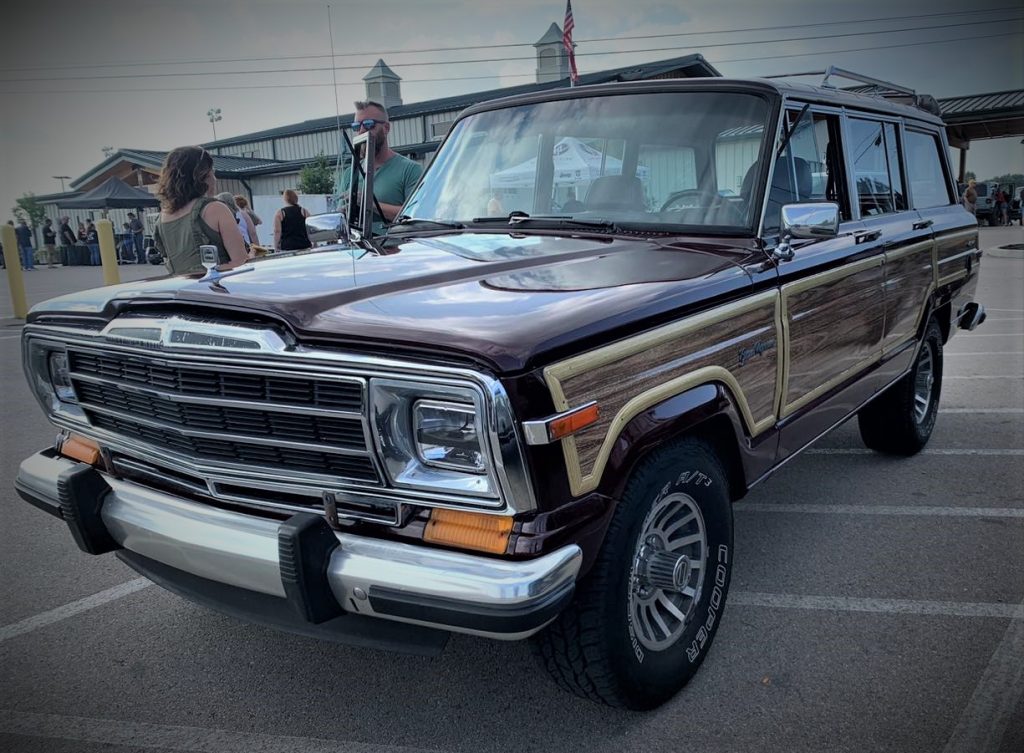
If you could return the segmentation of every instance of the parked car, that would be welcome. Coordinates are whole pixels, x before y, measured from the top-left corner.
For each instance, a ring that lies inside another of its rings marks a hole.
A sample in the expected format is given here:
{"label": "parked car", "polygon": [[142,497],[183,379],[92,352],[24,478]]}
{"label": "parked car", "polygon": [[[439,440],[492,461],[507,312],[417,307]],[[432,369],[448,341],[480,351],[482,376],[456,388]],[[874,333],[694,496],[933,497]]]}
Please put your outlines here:
{"label": "parked car", "polygon": [[[171,591],[229,613],[308,635],[407,651],[438,652],[451,630],[507,640],[532,639],[539,661],[563,688],[609,705],[651,709],[676,693],[704,662],[724,614],[735,558],[731,504],[832,428],[856,414],[865,445],[886,454],[911,455],[925,447],[935,425],[942,385],[943,347],[959,328],[975,328],[985,317],[974,297],[981,257],[976,222],[957,202],[942,121],[921,109],[831,88],[710,79],[652,81],[557,89],[479,104],[461,114],[398,220],[382,239],[328,221],[349,243],[287,258],[265,258],[224,276],[189,276],[125,284],[57,298],[34,307],[22,334],[26,376],[43,410],[61,433],[56,443],[21,463],[16,488],[27,501],[66,522],[77,545],[93,555],[109,552]],[[579,165],[580,176],[552,169],[555,147],[570,137],[604,153]],[[576,212],[552,211],[576,180],[589,185]],[[495,175],[507,187],[495,217]]]}

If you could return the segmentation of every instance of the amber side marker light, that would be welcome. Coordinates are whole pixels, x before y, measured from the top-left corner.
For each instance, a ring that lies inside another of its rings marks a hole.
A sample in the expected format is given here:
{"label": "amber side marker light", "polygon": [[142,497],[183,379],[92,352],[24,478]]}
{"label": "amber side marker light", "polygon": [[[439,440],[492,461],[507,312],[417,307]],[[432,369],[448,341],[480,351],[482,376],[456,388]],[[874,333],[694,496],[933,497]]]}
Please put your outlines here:
{"label": "amber side marker light", "polygon": [[100,460],[100,448],[95,442],[77,435],[71,435],[61,444],[60,451],[61,454],[89,465],[94,465]]}
{"label": "amber side marker light", "polygon": [[498,554],[505,553],[513,524],[512,517],[442,509],[434,509],[425,530],[423,539],[427,542]]}
{"label": "amber side marker light", "polygon": [[593,403],[554,420],[549,424],[549,434],[552,440],[557,440],[570,435],[598,421],[600,414],[598,403]]}

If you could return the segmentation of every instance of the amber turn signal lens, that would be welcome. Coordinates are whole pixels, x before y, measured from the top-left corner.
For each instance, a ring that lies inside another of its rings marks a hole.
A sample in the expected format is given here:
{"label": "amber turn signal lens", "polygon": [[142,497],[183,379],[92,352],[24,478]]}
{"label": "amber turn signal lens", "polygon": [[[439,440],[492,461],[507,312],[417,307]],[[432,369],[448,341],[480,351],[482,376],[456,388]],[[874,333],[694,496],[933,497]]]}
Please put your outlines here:
{"label": "amber turn signal lens", "polygon": [[598,404],[593,403],[552,421],[549,427],[549,434],[552,440],[557,440],[570,435],[598,421],[600,413]]}
{"label": "amber turn signal lens", "polygon": [[71,435],[62,444],[60,450],[61,454],[89,465],[94,465],[99,461],[100,455],[100,447],[93,441],[77,435]]}
{"label": "amber turn signal lens", "polygon": [[497,554],[505,553],[514,522],[511,517],[441,509],[434,509],[424,532],[424,541]]}

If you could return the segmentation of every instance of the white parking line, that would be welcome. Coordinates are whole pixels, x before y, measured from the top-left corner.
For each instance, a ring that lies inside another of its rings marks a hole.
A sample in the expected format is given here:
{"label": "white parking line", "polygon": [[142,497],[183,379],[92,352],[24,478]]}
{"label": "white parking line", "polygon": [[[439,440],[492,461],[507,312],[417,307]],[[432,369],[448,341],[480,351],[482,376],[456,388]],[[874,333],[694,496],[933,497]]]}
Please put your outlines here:
{"label": "white parking line", "polygon": [[728,603],[746,606],[848,612],[890,613],[941,616],[996,618],[1008,618],[1015,621],[1024,620],[1024,611],[1016,604],[952,602],[894,599],[842,597],[732,591],[728,597]]}
{"label": "white parking line", "polygon": [[38,629],[68,618],[131,594],[152,585],[152,582],[145,578],[137,578],[92,595],[0,628],[0,643],[12,638]]}
{"label": "white parking line", "polygon": [[1006,351],[996,352],[992,351],[984,352],[954,352],[944,351],[944,357],[964,357],[969,356],[973,357],[980,356],[1017,356],[1024,355],[1024,351]]}
{"label": "white parking line", "polygon": [[207,753],[252,753],[256,751],[272,751],[278,753],[421,753],[429,749],[305,737],[274,735],[186,726],[158,724],[7,710],[0,710],[0,733],[47,739],[60,739],[120,746],[134,751],[140,748]]}
{"label": "white parking line", "polygon": [[1024,309],[1012,309],[990,308],[985,309],[990,312],[1011,313],[1024,312]]}
{"label": "white parking line", "polygon": [[1024,408],[940,408],[940,413],[963,414],[1024,414]]}
{"label": "white parking line", "polygon": [[1024,603],[1016,607],[1016,613],[995,650],[944,749],[944,753],[995,753],[1002,749],[1002,741],[1024,694]]}
{"label": "white parking line", "polygon": [[[991,456],[1024,456],[1024,450],[1020,449],[926,449],[917,454],[934,455],[949,455],[953,456],[962,455]],[[874,450],[857,448],[812,448],[804,451],[805,454],[822,455],[867,455],[876,454]]]}
{"label": "white parking line", "polygon": [[1000,337],[1024,337],[1024,333],[984,333],[970,332],[964,334],[964,337],[975,338]]}
{"label": "white parking line", "polygon": [[20,339],[22,335],[18,334],[20,335],[7,336],[9,335],[0,336],[0,340],[7,340]]}
{"label": "white parking line", "polygon": [[762,503],[739,502],[734,505],[735,512],[757,512],[819,514],[914,516],[958,517],[977,518],[1024,518],[1024,508],[1003,508],[895,505],[852,505],[830,504]]}
{"label": "white parking line", "polygon": [[1013,375],[943,375],[943,380],[989,380],[1024,379],[1024,374],[1017,374]]}

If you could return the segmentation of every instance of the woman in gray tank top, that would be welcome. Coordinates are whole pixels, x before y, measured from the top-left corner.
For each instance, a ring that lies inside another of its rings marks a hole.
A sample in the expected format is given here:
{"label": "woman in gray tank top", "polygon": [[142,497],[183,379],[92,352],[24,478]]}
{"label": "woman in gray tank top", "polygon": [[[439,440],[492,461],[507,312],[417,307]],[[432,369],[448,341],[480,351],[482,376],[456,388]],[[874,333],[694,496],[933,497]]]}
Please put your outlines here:
{"label": "woman in gray tank top", "polygon": [[245,244],[234,217],[226,205],[212,198],[216,183],[212,157],[202,146],[177,147],[168,154],[162,169],[157,191],[162,201],[161,213],[154,234],[155,245],[163,255],[172,274],[202,273],[204,269],[201,263],[199,249],[201,245],[216,245],[222,263],[219,269],[227,269],[243,264],[247,259]]}

